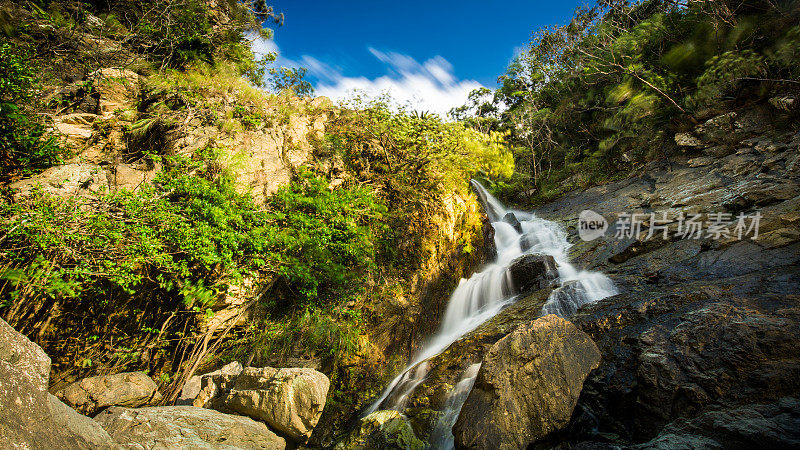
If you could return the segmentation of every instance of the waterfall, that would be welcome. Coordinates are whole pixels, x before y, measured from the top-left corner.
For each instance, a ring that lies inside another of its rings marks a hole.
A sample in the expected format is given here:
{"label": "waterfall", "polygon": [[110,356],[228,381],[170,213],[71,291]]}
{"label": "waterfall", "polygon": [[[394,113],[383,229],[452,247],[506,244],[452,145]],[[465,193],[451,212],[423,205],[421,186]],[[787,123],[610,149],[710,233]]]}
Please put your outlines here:
{"label": "waterfall", "polygon": [[[542,314],[572,315],[581,305],[616,294],[613,282],[601,273],[578,270],[570,264],[567,255],[569,245],[566,233],[560,225],[537,217],[531,213],[507,209],[478,182],[472,179],[471,184],[495,230],[496,260],[467,279],[462,279],[451,296],[438,332],[423,345],[412,361],[387,387],[379,398],[367,409],[366,415],[383,408],[402,411],[415,388],[425,380],[429,372],[429,359],[445,350],[448,346],[492,317],[516,300],[515,291],[508,269],[512,261],[525,254],[551,255],[557,263],[560,287],[554,290],[542,309]],[[452,408],[448,406],[448,412],[457,414],[466,396],[451,391],[450,398],[456,399]],[[469,385],[468,392],[478,371],[474,367],[475,375],[468,370],[462,381]]]}
{"label": "waterfall", "polygon": [[462,406],[473,386],[477,376],[481,363],[476,363],[467,368],[459,381],[448,394],[442,414],[437,423],[431,435],[431,447],[436,449],[445,450],[449,450],[454,449],[454,438],[452,433],[452,429],[456,422]]}

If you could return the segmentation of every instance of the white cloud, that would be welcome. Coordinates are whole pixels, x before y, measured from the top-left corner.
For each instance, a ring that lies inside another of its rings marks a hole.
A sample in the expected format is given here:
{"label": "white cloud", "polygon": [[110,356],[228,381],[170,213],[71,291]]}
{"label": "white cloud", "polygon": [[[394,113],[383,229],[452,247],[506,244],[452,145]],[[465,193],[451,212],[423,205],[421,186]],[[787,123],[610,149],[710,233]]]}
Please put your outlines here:
{"label": "white cloud", "polygon": [[309,55],[303,55],[298,61],[283,57],[277,44],[272,40],[266,40],[255,34],[250,36],[252,49],[258,56],[273,52],[278,55],[274,66],[297,67],[305,67],[312,76],[319,80],[315,88],[315,95],[328,97],[335,101],[344,101],[357,94],[367,98],[377,98],[388,93],[398,105],[407,105],[414,109],[436,113],[444,118],[450,109],[465,104],[470,91],[483,86],[475,80],[459,80],[454,76],[453,67],[444,57],[436,56],[422,63],[408,55],[395,52],[385,52],[369,47],[368,51],[386,66],[386,74],[373,79],[365,77],[347,77],[342,74],[342,68],[324,62]]}
{"label": "white cloud", "polygon": [[360,94],[368,98],[375,98],[388,93],[398,104],[409,105],[415,109],[436,113],[444,117],[449,110],[466,102],[469,92],[482,86],[479,82],[472,80],[458,80],[454,77],[452,64],[439,55],[421,64],[409,55],[392,52],[383,52],[373,48],[369,48],[370,53],[387,66],[387,74],[374,79],[363,77],[345,77],[340,75],[329,77],[327,81],[321,81],[316,87],[316,94],[328,97],[336,101],[346,100],[356,94]]}
{"label": "white cloud", "polygon": [[246,39],[250,40],[251,49],[257,57],[263,57],[270,53],[274,53],[278,54],[279,50],[277,44],[271,39],[265,39],[255,32],[247,32]]}

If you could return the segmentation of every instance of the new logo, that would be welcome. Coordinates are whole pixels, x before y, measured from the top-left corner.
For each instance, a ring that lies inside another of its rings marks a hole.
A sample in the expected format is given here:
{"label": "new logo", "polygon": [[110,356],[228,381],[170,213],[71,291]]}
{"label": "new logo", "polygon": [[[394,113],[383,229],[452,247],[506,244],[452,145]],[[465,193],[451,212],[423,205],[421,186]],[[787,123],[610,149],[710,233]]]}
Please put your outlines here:
{"label": "new logo", "polygon": [[592,241],[604,235],[609,226],[607,220],[601,215],[591,210],[584,210],[579,214],[578,221],[578,233],[580,238],[585,241]]}

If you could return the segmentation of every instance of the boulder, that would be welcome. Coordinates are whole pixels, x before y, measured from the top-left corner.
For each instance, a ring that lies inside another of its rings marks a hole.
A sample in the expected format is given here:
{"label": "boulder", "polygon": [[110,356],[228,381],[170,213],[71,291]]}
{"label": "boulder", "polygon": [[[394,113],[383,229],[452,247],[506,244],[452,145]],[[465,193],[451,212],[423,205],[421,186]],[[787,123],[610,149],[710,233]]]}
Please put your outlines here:
{"label": "boulder", "polygon": [[495,239],[495,230],[487,216],[483,215],[482,218],[483,255],[484,262],[491,262],[497,260],[497,249]]}
{"label": "boulder", "polygon": [[547,287],[556,279],[558,275],[556,262],[552,256],[548,255],[532,254],[520,256],[511,263],[508,268],[508,272],[513,288],[514,294],[523,294]]}
{"label": "boulder", "polygon": [[116,449],[116,445],[110,436],[102,427],[99,423],[86,416],[80,414],[76,411],[65,404],[52,394],[48,394],[50,411],[57,427],[68,431],[83,438],[92,449]]}
{"label": "boulder", "polygon": [[162,398],[154,381],[148,376],[142,372],[128,372],[111,375],[106,375],[87,378],[71,384],[56,393],[57,397],[81,413],[87,415],[92,416],[103,409],[112,406],[140,407],[158,402]]}
{"label": "boulder", "polygon": [[589,336],[579,330],[571,323],[554,315],[548,315],[520,327],[493,345],[484,358],[473,389],[466,400],[453,429],[456,446],[460,448],[479,448],[522,449],[567,425],[569,421],[586,377],[600,363],[600,352]]}
{"label": "boulder", "polygon": [[417,438],[407,418],[398,411],[391,410],[375,411],[361,420],[359,428],[353,431],[347,438],[336,445],[335,450],[365,450],[369,449],[402,450],[421,450],[425,447],[423,442]]}
{"label": "boulder", "polygon": [[30,178],[18,181],[10,184],[11,188],[16,191],[15,198],[28,197],[36,189],[40,188],[44,192],[52,195],[61,196],[95,194],[109,188],[106,174],[102,167],[95,164],[77,163],[54,166]]}
{"label": "boulder", "polygon": [[[7,449],[15,448],[30,449],[56,449],[61,448],[78,449],[105,448],[102,439],[95,441],[96,434],[90,427],[74,426],[74,416],[58,417],[61,405],[53,404],[47,389],[50,371],[50,359],[40,347],[12,328],[4,320],[0,321],[0,448]],[[75,433],[89,430],[87,438]]]}
{"label": "boulder", "polygon": [[285,440],[272,432],[263,424],[246,417],[231,415],[208,409],[189,406],[168,406],[166,407],[149,407],[134,409],[119,407],[111,407],[98,415],[95,419],[112,437],[122,448],[137,449],[171,449],[268,449],[283,450],[286,445]]}
{"label": "boulder", "polygon": [[521,224],[513,212],[507,212],[502,219],[502,221],[509,224],[519,233],[523,232]]}
{"label": "boulder", "polygon": [[[204,377],[212,379],[214,376],[221,375],[232,375],[236,376],[240,374],[243,369],[242,365],[239,361],[234,361],[215,371],[206,374],[193,376],[185,383],[180,396],[177,401],[177,404],[191,405],[201,392],[202,384],[202,380]],[[197,405],[201,407],[205,405]]]}
{"label": "boulder", "polygon": [[328,377],[314,369],[298,368],[288,368],[278,369],[267,367],[263,368],[247,367],[235,380],[231,389],[218,404],[222,408],[263,421],[275,430],[296,441],[305,442],[311,434],[322,413],[330,384]]}

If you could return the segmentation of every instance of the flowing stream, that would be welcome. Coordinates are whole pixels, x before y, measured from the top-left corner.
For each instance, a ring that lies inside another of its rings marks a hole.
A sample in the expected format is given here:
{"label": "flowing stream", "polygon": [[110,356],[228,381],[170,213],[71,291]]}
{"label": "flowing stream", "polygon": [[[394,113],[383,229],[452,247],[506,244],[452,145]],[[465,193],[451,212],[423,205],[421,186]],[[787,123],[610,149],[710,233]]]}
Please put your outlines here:
{"label": "flowing stream", "polygon": [[[367,410],[365,415],[381,409],[404,410],[410,395],[426,378],[430,368],[430,359],[445,350],[448,346],[492,317],[517,299],[508,268],[512,261],[526,254],[552,255],[557,264],[560,287],[555,289],[543,307],[542,314],[572,315],[581,305],[617,294],[612,281],[602,273],[579,270],[569,263],[567,252],[570,246],[565,232],[560,225],[537,217],[531,213],[507,209],[478,182],[472,179],[471,184],[495,230],[496,260],[467,279],[462,279],[450,298],[439,331],[425,343],[407,367],[389,384],[380,397]],[[445,411],[434,433],[434,448],[452,448],[452,435],[450,431],[477,375],[479,364],[467,369],[459,382],[449,394]],[[446,434],[438,428],[446,428]]]}

